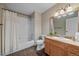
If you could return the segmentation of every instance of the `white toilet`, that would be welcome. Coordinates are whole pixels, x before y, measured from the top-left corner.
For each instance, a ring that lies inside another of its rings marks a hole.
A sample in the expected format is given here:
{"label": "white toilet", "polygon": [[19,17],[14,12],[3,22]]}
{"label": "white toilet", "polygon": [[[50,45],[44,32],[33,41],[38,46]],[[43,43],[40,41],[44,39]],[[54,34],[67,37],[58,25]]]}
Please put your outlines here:
{"label": "white toilet", "polygon": [[41,38],[41,40],[37,40],[37,43],[36,41],[37,46],[36,50],[40,50],[44,48],[44,35],[42,35]]}

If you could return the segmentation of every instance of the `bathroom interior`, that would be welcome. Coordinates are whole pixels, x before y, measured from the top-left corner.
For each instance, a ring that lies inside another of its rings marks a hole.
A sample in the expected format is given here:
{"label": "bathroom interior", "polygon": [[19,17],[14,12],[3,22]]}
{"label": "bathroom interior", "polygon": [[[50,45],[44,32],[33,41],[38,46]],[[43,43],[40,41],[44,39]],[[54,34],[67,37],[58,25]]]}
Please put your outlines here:
{"label": "bathroom interior", "polygon": [[[34,4],[30,3],[29,4],[25,3],[24,4],[18,3],[20,4],[16,3],[10,3],[12,4],[6,3],[2,3],[4,4],[0,4],[0,14],[1,12],[0,17],[1,17],[0,20],[0,28],[1,26],[0,31],[0,55],[3,56],[79,56],[79,3],[38,3]],[[49,8],[42,12],[42,10],[44,10],[45,5],[46,6],[51,7]],[[37,8],[33,11],[32,9],[32,13],[30,12],[31,10],[29,9],[34,8],[36,7],[39,7],[37,10]],[[41,5],[43,8],[44,9],[41,9]],[[30,7],[28,9],[28,6],[32,6]],[[30,11],[25,11],[25,10],[29,10]],[[39,6],[40,4],[40,7]]]}

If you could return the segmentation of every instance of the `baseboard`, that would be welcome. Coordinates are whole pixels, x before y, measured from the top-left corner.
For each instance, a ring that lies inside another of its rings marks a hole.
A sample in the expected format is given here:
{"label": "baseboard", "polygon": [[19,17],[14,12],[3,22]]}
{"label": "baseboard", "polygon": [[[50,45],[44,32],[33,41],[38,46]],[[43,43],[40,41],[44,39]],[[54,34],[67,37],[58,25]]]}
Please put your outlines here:
{"label": "baseboard", "polygon": [[5,55],[4,56],[14,53],[27,48],[34,46],[34,41],[33,40],[28,42],[23,46],[22,44],[22,47],[17,49],[17,50],[9,53]]}

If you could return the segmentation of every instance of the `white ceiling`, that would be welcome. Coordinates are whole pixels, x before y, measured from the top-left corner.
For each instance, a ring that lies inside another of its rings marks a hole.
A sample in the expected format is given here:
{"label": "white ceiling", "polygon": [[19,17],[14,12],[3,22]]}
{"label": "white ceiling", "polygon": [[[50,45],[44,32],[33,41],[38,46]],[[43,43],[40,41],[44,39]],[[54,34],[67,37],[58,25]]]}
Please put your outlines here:
{"label": "white ceiling", "polygon": [[56,4],[53,3],[7,3],[5,4],[8,9],[19,12],[24,14],[31,15],[34,11],[38,11],[38,12],[42,13],[49,9],[50,8]]}

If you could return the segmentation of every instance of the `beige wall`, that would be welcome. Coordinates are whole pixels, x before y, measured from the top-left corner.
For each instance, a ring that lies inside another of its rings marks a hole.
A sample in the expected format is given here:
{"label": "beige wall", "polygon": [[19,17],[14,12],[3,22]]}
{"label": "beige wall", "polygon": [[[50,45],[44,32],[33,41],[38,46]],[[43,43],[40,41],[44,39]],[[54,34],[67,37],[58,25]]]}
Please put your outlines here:
{"label": "beige wall", "polygon": [[32,36],[31,36],[33,40],[35,40],[36,43],[36,39],[37,41],[38,39],[41,34],[41,13],[35,11],[31,16],[31,28]]}
{"label": "beige wall", "polygon": [[[42,33],[46,35],[47,34],[49,33],[49,21],[50,17],[52,17],[56,11],[56,10],[66,6],[66,4],[62,3],[61,4],[57,4],[55,5],[51,8],[46,11],[42,14]],[[75,8],[79,6],[79,4],[71,4],[72,7]]]}
{"label": "beige wall", "polygon": [[40,35],[41,35],[41,14],[39,12],[35,12],[35,39],[38,40]]}

